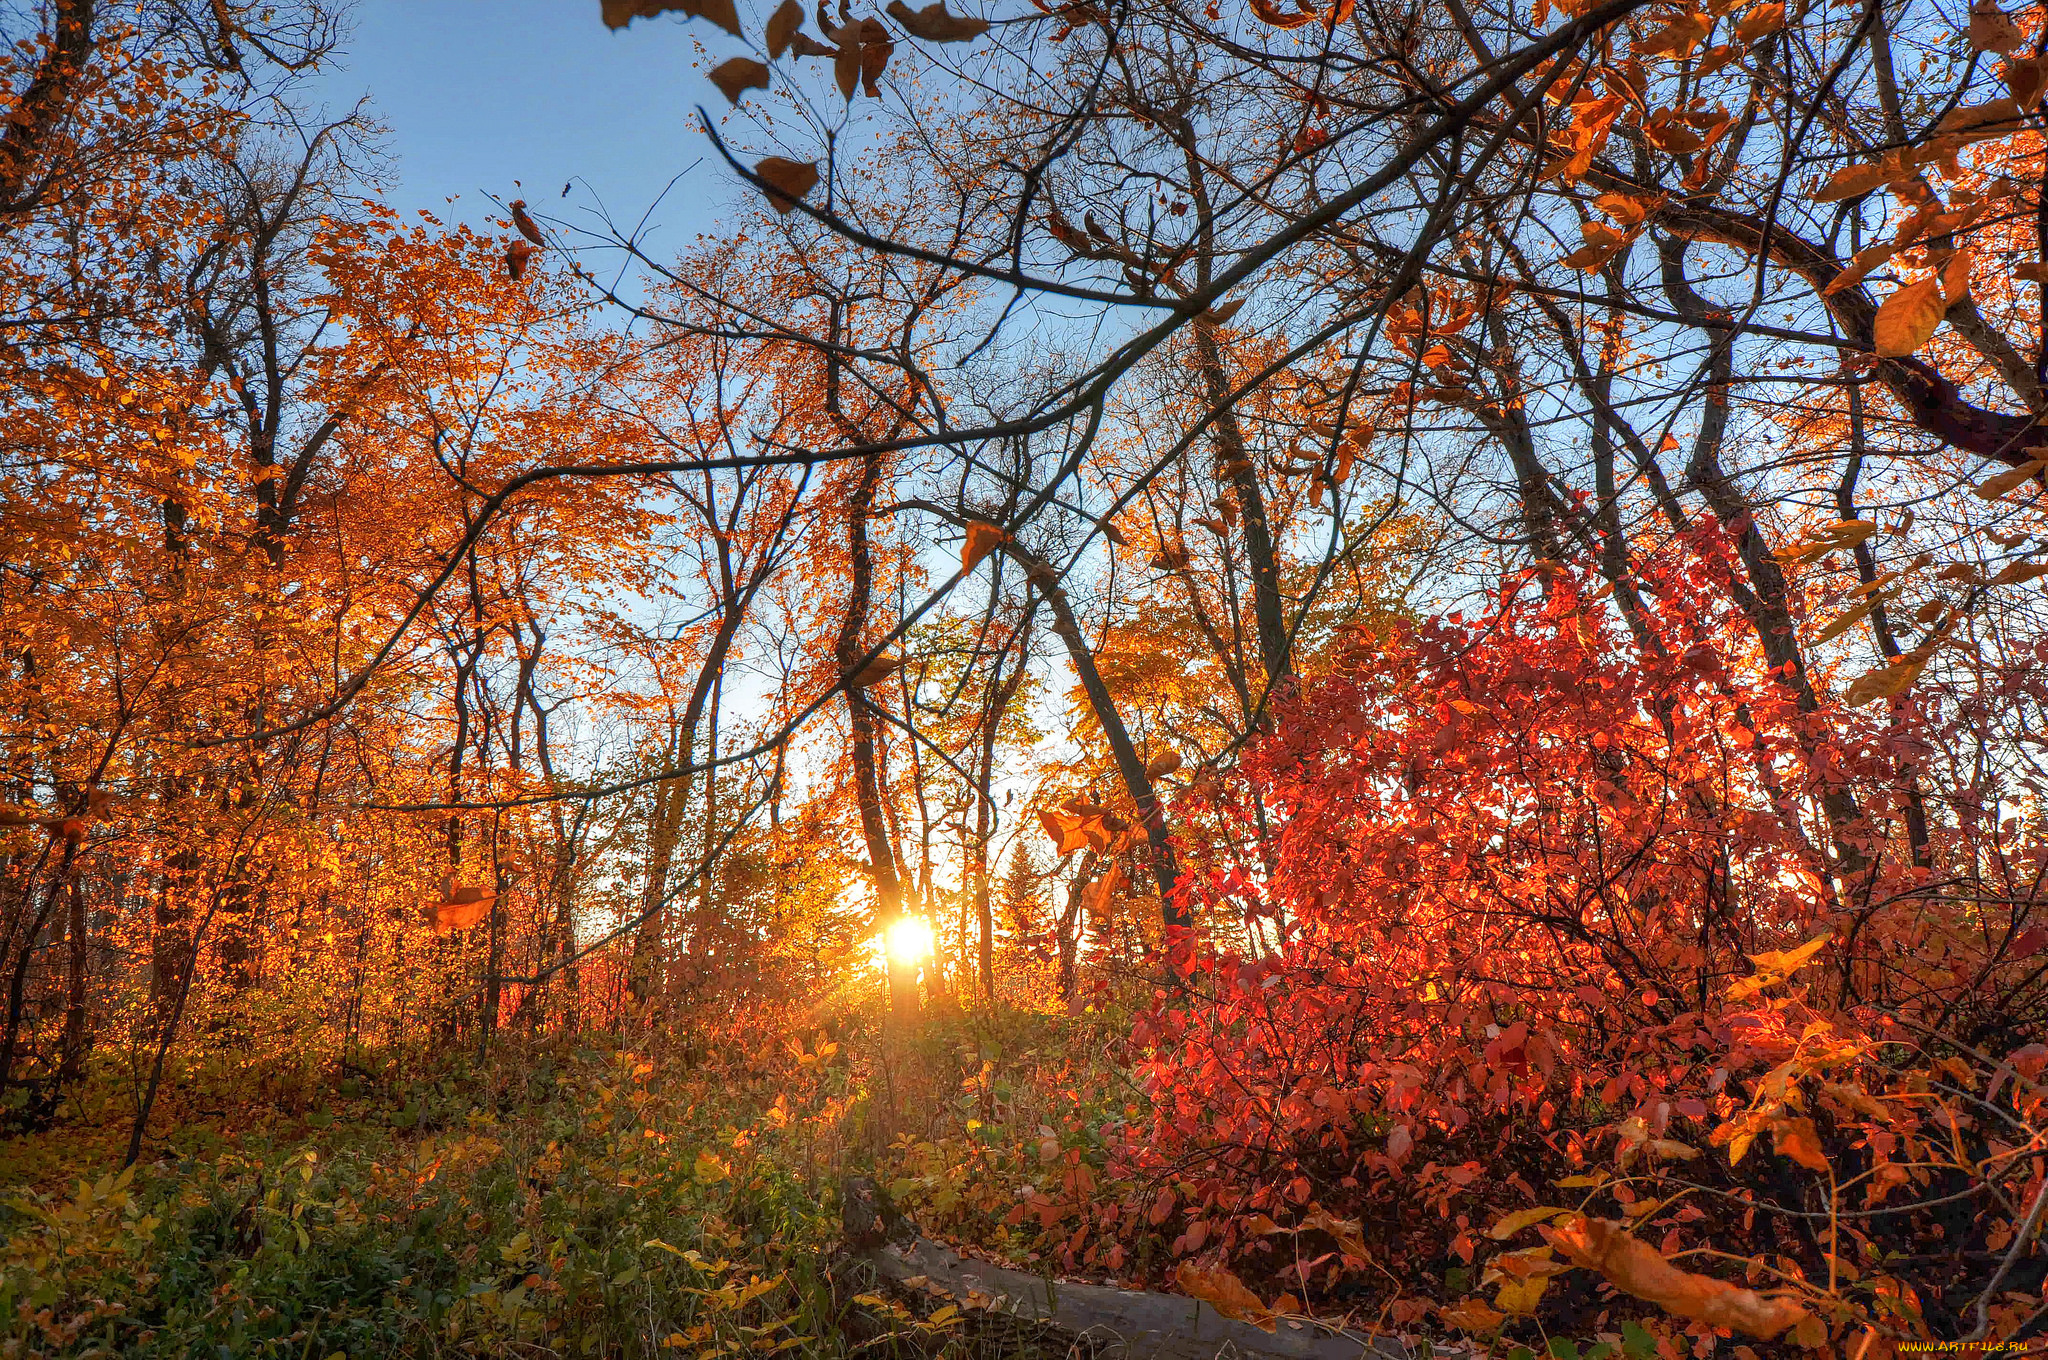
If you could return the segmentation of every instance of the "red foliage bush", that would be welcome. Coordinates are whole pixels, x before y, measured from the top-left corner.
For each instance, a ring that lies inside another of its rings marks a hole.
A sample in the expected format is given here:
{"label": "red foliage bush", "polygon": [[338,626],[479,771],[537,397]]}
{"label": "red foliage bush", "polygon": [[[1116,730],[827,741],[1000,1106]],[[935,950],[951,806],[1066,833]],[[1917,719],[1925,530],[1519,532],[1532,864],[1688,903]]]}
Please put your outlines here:
{"label": "red foliage bush", "polygon": [[1691,1311],[1583,1248],[1587,1222],[1623,1223],[1711,1293],[1719,1276],[1785,1299],[1798,1345],[1917,1336],[2009,1335],[2041,1327],[2042,1033],[2048,1033],[2037,785],[1982,718],[1986,691],[2032,703],[2026,668],[1963,667],[1913,697],[1855,710],[1811,699],[1757,663],[1715,538],[1700,536],[1678,566],[1654,577],[1627,632],[1564,570],[1511,578],[1489,612],[1354,636],[1248,761],[1234,808],[1259,799],[1278,827],[1267,862],[1212,864],[1204,886],[1211,908],[1251,913],[1270,947],[1248,954],[1195,954],[1137,1031],[1153,1113],[1129,1131],[1113,1169],[1146,1187],[1127,1209],[1173,1233],[1173,1252],[1234,1271],[1269,1300],[1285,1291],[1321,1311],[1367,1302],[1400,1323],[1437,1313],[1469,1330],[1586,1335],[1638,1314],[1727,1335],[1729,1315]]}

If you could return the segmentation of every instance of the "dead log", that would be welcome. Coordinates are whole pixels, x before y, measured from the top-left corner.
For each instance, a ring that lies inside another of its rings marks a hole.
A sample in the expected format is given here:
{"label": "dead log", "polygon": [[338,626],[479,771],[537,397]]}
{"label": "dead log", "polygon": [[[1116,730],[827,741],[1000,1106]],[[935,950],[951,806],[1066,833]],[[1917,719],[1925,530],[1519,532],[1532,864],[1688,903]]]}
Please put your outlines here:
{"label": "dead log", "polygon": [[842,1217],[846,1249],[899,1291],[953,1304],[969,1315],[1005,1315],[1056,1335],[1079,1353],[1122,1360],[1361,1360],[1415,1360],[1416,1352],[1397,1339],[1331,1331],[1309,1322],[1278,1320],[1272,1331],[1223,1316],[1208,1304],[1189,1297],[1059,1281],[970,1258],[916,1234],[914,1226],[891,1205],[884,1191],[866,1178],[850,1177],[842,1184]]}

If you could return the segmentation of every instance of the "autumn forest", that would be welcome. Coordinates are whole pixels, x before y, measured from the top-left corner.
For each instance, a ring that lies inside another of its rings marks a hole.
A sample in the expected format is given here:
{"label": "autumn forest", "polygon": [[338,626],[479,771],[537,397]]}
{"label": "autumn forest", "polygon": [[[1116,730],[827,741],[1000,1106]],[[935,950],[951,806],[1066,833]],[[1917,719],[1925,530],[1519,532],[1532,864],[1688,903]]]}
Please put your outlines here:
{"label": "autumn forest", "polygon": [[1568,1360],[2027,1354],[2048,1344],[2048,6],[1989,0],[625,0],[564,3],[613,53],[674,36],[694,117],[664,142],[714,228],[680,239],[648,230],[652,207],[505,182],[436,215],[392,199],[378,111],[324,93],[354,18],[341,0],[4,0],[0,44],[0,1357],[1253,1357]]}

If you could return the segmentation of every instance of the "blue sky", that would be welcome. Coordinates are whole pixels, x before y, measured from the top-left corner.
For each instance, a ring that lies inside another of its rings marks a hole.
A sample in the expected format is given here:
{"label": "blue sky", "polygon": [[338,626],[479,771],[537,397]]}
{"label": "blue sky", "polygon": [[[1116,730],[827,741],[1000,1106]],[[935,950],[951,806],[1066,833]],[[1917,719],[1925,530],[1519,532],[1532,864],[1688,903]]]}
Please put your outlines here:
{"label": "blue sky", "polygon": [[[367,93],[390,130],[388,145],[396,160],[391,202],[400,209],[426,208],[449,220],[477,220],[491,210],[486,194],[526,198],[536,211],[577,221],[581,210],[601,201],[614,217],[630,224],[692,161],[698,162],[655,213],[662,240],[673,244],[714,227],[717,204],[735,188],[697,126],[695,104],[720,99],[696,67],[696,39],[737,46],[716,30],[666,17],[611,32],[600,21],[598,0],[360,0],[351,17],[353,30],[335,66],[321,76],[320,94],[336,110]],[[572,179],[577,185],[565,200],[560,191]]]}

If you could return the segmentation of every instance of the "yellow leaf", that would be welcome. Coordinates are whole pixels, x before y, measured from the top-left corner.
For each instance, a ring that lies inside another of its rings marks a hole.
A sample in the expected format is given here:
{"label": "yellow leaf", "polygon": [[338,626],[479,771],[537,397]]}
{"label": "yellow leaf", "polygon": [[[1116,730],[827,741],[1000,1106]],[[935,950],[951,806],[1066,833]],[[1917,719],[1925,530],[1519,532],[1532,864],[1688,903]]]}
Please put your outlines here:
{"label": "yellow leaf", "polygon": [[1816,646],[1833,640],[1870,613],[1876,604],[1876,598],[1866,600],[1846,611],[1828,624],[1814,639]]}
{"label": "yellow leaf", "polygon": [[1932,276],[1898,289],[1878,308],[1873,327],[1874,350],[1879,356],[1898,357],[1913,354],[1931,339],[1939,325],[1945,308],[1940,292],[1940,278]]}
{"label": "yellow leaf", "polygon": [[698,1154],[692,1169],[693,1178],[698,1184],[707,1185],[715,1184],[726,1179],[729,1174],[729,1168],[711,1151],[707,1149]]}
{"label": "yellow leaf", "polygon": [[962,550],[962,574],[972,571],[977,564],[1008,539],[1008,535],[999,526],[981,521],[975,521],[968,524]]}
{"label": "yellow leaf", "polygon": [[1759,968],[1768,970],[1780,977],[1787,976],[1809,962],[1831,940],[1831,932],[1826,932],[1789,951],[1771,951],[1749,956]]}
{"label": "yellow leaf", "polygon": [[1538,1275],[1520,1281],[1510,1280],[1502,1283],[1495,1296],[1495,1305],[1504,1313],[1511,1315],[1529,1315],[1535,1313],[1539,1300],[1549,1285],[1549,1277]]}
{"label": "yellow leaf", "polygon": [[1751,1132],[1740,1132],[1729,1140],[1729,1158],[1731,1167],[1739,1163],[1754,1142],[1755,1134]]}
{"label": "yellow leaf", "polygon": [[858,688],[869,688],[881,684],[904,665],[903,657],[887,654],[882,654],[874,658],[850,678],[852,686]]}
{"label": "yellow leaf", "polygon": [[1553,1206],[1538,1206],[1506,1214],[1488,1229],[1488,1234],[1493,1240],[1503,1241],[1533,1225],[1575,1212],[1568,1208]]}
{"label": "yellow leaf", "polygon": [[1805,539],[1777,550],[1776,555],[1796,563],[1810,562],[1832,552],[1855,547],[1877,533],[1880,526],[1873,520],[1843,520],[1819,528]]}
{"label": "yellow leaf", "polygon": [[1851,684],[1844,697],[1848,706],[1855,707],[1879,698],[1897,697],[1909,690],[1923,669],[1928,658],[1924,655],[1908,654],[1889,664],[1867,672]]}

